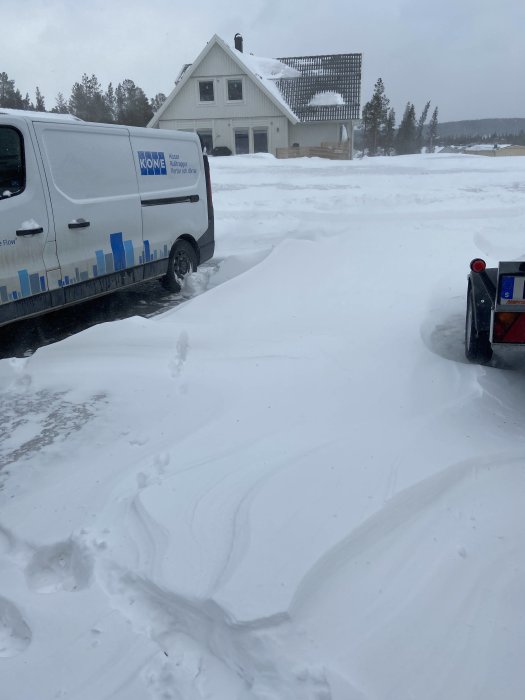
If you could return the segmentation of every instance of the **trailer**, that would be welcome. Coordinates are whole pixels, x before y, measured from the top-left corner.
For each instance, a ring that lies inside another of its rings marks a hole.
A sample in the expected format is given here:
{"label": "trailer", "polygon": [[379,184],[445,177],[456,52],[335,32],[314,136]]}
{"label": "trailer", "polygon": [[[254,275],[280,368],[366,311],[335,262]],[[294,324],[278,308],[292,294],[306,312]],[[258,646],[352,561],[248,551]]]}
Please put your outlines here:
{"label": "trailer", "polygon": [[497,268],[487,268],[484,259],[476,258],[471,261],[468,282],[465,329],[465,353],[468,361],[484,364],[490,361],[494,352],[503,347],[525,345],[525,262],[516,261],[499,263]]}

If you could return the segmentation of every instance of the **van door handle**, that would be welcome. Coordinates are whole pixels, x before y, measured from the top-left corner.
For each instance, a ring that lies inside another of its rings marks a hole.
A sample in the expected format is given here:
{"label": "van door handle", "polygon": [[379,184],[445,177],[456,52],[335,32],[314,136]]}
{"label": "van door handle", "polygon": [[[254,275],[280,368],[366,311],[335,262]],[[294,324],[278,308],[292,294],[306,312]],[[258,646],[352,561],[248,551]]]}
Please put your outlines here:
{"label": "van door handle", "polygon": [[36,227],[38,228],[16,230],[16,235],[19,236],[24,236],[38,234],[43,233],[44,228],[40,227]]}
{"label": "van door handle", "polygon": [[70,229],[74,229],[85,228],[90,226],[90,222],[85,220],[81,218],[74,220],[68,224],[68,228]]}

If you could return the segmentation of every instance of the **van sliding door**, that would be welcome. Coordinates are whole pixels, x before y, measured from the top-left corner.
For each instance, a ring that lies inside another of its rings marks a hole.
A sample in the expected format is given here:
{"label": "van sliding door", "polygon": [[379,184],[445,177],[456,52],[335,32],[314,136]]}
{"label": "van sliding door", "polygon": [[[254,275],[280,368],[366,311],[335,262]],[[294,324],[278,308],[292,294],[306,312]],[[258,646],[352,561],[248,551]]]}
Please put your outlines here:
{"label": "van sliding door", "polygon": [[81,124],[77,125],[45,123],[34,123],[45,166],[54,217],[58,256],[62,272],[60,283],[66,292],[66,302],[98,294],[141,279],[143,273],[140,265],[143,255],[141,208],[133,159],[127,129]]}

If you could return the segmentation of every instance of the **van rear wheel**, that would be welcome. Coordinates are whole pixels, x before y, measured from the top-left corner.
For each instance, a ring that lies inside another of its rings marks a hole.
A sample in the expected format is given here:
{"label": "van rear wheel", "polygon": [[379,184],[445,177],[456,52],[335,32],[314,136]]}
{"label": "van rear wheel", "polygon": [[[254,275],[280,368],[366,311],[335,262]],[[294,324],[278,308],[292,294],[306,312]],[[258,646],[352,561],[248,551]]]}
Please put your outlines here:
{"label": "van rear wheel", "polygon": [[170,254],[167,273],[161,280],[161,284],[168,290],[174,292],[180,292],[186,276],[196,271],[198,262],[196,253],[192,245],[187,240],[179,240],[174,245]]}

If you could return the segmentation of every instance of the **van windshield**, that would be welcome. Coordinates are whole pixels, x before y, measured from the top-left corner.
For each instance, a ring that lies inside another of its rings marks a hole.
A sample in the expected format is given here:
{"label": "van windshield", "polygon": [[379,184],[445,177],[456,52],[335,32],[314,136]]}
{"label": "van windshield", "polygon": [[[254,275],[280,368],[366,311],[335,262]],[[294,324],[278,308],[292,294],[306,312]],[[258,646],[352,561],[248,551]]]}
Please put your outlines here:
{"label": "van windshield", "polygon": [[24,165],[22,136],[17,130],[12,127],[6,126],[0,126],[0,199],[4,199],[19,194],[24,189],[25,183],[25,172]]}

